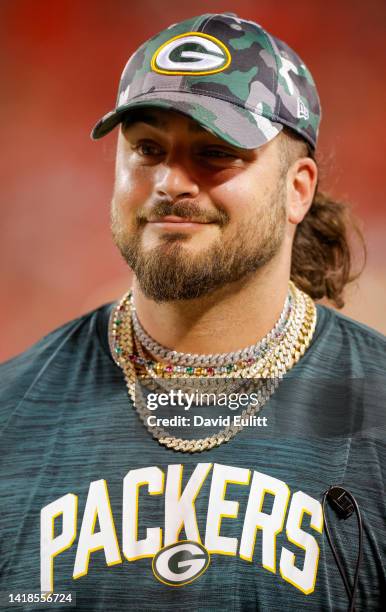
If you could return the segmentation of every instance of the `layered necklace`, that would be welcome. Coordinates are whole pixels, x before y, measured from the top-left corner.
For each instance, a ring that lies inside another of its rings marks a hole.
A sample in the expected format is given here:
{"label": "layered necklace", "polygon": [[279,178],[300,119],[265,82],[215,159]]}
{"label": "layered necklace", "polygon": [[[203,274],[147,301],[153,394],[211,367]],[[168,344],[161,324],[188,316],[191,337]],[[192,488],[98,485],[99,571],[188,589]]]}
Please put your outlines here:
{"label": "layered necklace", "polygon": [[162,428],[148,425],[148,418],[152,413],[147,407],[145,398],[138,382],[146,379],[145,387],[152,390],[179,381],[185,386],[196,382],[219,382],[228,385],[227,389],[229,394],[229,379],[232,379],[233,387],[252,383],[257,391],[258,403],[242,411],[240,422],[259,411],[276,389],[279,381],[299,360],[310,344],[316,325],[316,308],[313,300],[290,281],[287,297],[281,315],[271,331],[255,344],[235,352],[203,355],[177,352],[161,345],[148,335],[138,319],[131,289],[111,311],[109,326],[109,340],[111,353],[118,366],[123,370],[129,395],[141,420],[151,435],[162,445],[173,450],[192,453],[208,450],[228,441],[243,429],[243,425],[231,425],[208,437],[197,439],[185,439],[173,436]]}

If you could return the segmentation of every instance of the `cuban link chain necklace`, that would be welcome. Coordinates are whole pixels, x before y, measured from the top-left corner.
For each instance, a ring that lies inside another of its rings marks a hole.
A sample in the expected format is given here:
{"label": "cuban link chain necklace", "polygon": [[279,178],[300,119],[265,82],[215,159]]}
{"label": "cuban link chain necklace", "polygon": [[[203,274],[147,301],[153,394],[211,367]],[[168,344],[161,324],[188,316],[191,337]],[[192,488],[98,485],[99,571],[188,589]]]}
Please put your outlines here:
{"label": "cuban link chain necklace", "polygon": [[[141,420],[151,434],[161,445],[177,451],[193,453],[210,449],[228,441],[243,429],[243,425],[231,425],[206,438],[194,439],[184,439],[173,436],[161,428],[147,425],[147,420],[151,413],[146,406],[145,398],[138,388],[137,379],[151,377],[155,379],[193,379],[209,377],[252,379],[258,386],[258,405],[246,408],[241,415],[241,423],[244,417],[253,416],[266,402],[275,390],[279,381],[299,360],[310,344],[316,325],[316,308],[313,300],[290,281],[288,297],[282,313],[274,328],[264,338],[254,345],[233,353],[210,355],[196,355],[177,353],[159,345],[142,330],[147,345],[152,342],[152,349],[165,354],[172,353],[180,358],[183,364],[192,362],[201,365],[177,366],[172,363],[162,363],[160,368],[156,369],[157,362],[147,359],[135,330],[140,324],[137,318],[131,292],[127,292],[120,301],[112,310],[109,323],[109,340],[111,353],[118,366],[123,370],[129,395]],[[226,371],[218,371],[223,365],[210,366],[212,356],[216,364],[226,363]],[[135,346],[140,347],[139,352],[135,352]]]}

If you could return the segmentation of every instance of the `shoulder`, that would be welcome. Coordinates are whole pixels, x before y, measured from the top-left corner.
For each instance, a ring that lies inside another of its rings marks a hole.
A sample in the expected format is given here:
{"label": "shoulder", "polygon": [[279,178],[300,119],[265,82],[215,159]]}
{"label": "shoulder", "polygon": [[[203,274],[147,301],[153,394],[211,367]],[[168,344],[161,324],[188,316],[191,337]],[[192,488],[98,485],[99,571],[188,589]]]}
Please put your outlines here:
{"label": "shoulder", "polygon": [[45,336],[27,350],[0,365],[0,391],[1,409],[6,412],[20,401],[28,391],[44,374],[51,367],[65,369],[69,362],[81,359],[81,355],[96,348],[102,349],[98,334],[98,321],[103,314],[108,311],[110,305],[106,304],[66,323],[51,332]]}
{"label": "shoulder", "polygon": [[317,306],[318,311],[324,311],[330,319],[332,323],[342,329],[346,330],[355,335],[365,336],[367,338],[371,339],[384,345],[386,344],[386,336],[380,332],[369,326],[353,319],[332,308],[319,304]]}
{"label": "shoulder", "polygon": [[331,308],[319,304],[317,308],[319,312],[323,311],[329,320],[334,332],[342,335],[353,340],[357,339],[381,350],[386,351],[386,337],[382,333]]}
{"label": "shoulder", "polygon": [[349,376],[360,377],[370,374],[378,375],[386,373],[386,338],[383,334],[328,307],[317,304],[317,315],[318,321],[313,342],[309,350],[311,360],[324,368],[328,373],[340,375],[344,373]]}

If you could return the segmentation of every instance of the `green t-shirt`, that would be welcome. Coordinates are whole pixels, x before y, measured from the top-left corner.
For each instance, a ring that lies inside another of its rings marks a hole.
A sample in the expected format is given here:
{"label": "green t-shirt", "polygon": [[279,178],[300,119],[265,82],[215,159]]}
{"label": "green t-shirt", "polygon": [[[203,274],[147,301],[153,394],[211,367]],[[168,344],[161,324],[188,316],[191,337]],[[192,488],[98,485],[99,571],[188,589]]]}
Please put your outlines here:
{"label": "green t-shirt", "polygon": [[[106,330],[111,305],[106,305],[53,331],[29,350],[0,366],[1,485],[0,585],[3,606],[7,609],[8,593],[49,591],[74,593],[78,610],[260,610],[264,611],[347,610],[348,598],[325,535],[321,507],[322,493],[332,484],[341,484],[354,495],[360,507],[364,528],[363,555],[355,610],[381,610],[386,600],[384,559],[385,545],[384,527],[385,515],[384,475],[385,459],[386,345],[384,336],[323,306],[317,305],[317,325],[312,344],[261,410],[269,427],[246,427],[227,443],[206,452],[189,454],[167,449],[154,440],[140,421],[129,398],[123,374],[110,355]],[[329,507],[328,516],[335,544],[351,582],[358,550],[358,530],[355,514],[343,521]],[[47,604],[21,604],[21,609],[47,609]]]}

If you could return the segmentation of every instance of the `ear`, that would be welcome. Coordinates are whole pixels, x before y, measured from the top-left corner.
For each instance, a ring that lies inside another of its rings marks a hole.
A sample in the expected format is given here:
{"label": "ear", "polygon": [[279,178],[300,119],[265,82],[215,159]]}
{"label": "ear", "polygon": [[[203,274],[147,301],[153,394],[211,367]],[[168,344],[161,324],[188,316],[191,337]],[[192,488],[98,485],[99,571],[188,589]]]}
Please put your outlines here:
{"label": "ear", "polygon": [[311,206],[317,183],[318,172],[316,164],[310,157],[303,157],[296,160],[289,169],[287,175],[287,205],[288,221],[295,225],[299,224],[303,219]]}

